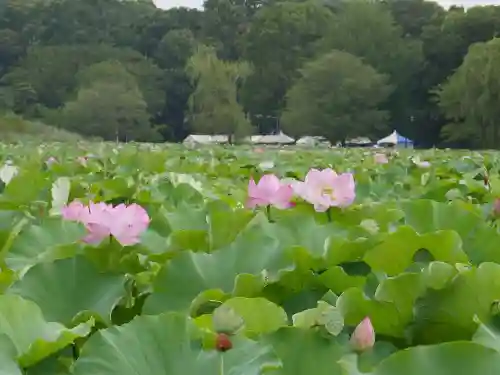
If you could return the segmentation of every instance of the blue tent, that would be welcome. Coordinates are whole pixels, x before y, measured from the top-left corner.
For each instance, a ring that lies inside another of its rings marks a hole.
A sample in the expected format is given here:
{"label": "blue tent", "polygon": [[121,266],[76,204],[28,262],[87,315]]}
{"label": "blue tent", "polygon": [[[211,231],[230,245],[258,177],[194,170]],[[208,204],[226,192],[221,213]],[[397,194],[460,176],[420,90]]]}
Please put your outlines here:
{"label": "blue tent", "polygon": [[383,138],[378,141],[377,142],[378,145],[388,145],[408,147],[413,147],[413,141],[405,137],[404,137],[397,133],[397,131],[393,131],[393,133],[392,133],[386,137]]}

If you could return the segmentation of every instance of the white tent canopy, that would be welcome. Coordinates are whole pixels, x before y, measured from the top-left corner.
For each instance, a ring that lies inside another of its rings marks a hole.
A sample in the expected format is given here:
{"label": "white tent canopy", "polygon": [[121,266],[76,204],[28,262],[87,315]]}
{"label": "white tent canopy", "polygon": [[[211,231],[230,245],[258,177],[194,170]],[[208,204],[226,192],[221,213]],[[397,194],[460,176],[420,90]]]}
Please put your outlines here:
{"label": "white tent canopy", "polygon": [[186,144],[220,144],[227,143],[228,141],[228,136],[224,135],[200,135],[192,134],[190,135],[184,139],[183,143]]}
{"label": "white tent canopy", "polygon": [[251,137],[251,142],[255,144],[292,144],[296,141],[295,140],[287,135],[280,131],[280,133],[273,135],[256,135]]}
{"label": "white tent canopy", "polygon": [[397,144],[397,133],[395,130],[394,132],[387,136],[377,141],[377,144]]}
{"label": "white tent canopy", "polygon": [[331,146],[330,142],[323,137],[321,136],[305,136],[296,141],[296,145],[307,146],[312,147],[320,145]]}

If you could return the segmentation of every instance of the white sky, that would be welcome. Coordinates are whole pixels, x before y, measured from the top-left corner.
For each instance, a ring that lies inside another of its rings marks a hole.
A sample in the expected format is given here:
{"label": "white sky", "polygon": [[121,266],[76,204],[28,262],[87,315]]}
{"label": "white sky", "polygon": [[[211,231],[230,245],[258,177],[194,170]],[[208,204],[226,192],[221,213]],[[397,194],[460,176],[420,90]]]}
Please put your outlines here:
{"label": "white sky", "polygon": [[[202,8],[203,0],[154,0],[156,4],[159,8],[168,9],[170,8],[183,6],[186,7],[193,7]],[[500,0],[438,0],[437,2],[446,8],[452,5],[462,5],[468,7],[476,5],[500,5]]]}

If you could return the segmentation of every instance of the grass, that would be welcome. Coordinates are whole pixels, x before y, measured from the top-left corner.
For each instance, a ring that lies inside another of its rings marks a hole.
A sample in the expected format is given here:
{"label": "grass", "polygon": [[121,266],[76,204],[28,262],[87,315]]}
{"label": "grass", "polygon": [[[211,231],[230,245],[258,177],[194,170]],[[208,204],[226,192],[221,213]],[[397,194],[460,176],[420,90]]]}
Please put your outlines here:
{"label": "grass", "polygon": [[27,142],[31,143],[35,141],[40,143],[47,142],[77,142],[85,139],[78,134],[66,131],[43,123],[38,121],[28,120],[18,115],[11,113],[5,113],[0,118],[0,138],[3,143],[23,143]]}

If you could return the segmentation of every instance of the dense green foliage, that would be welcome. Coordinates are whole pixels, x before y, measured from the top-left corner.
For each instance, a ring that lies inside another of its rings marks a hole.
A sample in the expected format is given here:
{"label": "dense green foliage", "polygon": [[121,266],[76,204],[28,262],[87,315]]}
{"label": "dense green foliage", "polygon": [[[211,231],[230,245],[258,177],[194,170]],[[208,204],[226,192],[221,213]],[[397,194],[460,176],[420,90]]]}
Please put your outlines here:
{"label": "dense green foliage", "polygon": [[[332,141],[342,141],[345,136],[382,136],[395,129],[424,146],[498,147],[498,94],[500,90],[498,40],[492,40],[500,31],[500,6],[443,9],[437,3],[421,0],[331,0],[325,1],[303,0],[206,0],[202,10],[180,8],[167,10],[157,9],[150,0],[2,0],[0,6],[0,109],[34,120],[84,135],[123,140],[179,141],[192,132],[243,135],[250,132],[267,133],[281,126],[285,131],[298,135],[324,135]],[[339,66],[319,67],[343,56]],[[363,63],[348,65],[357,58]]]}
{"label": "dense green foliage", "polygon": [[[389,154],[387,164],[377,164],[372,151],[342,149],[329,151],[271,150],[258,153],[249,148],[207,148],[193,151],[174,145],[93,143],[35,145],[37,144],[0,145],[0,249],[0,373],[7,375],[361,375],[451,375],[496,374],[500,369],[500,253],[499,206],[495,199],[500,193],[500,156],[495,153],[435,152]],[[337,171],[354,173],[356,198],[352,206],[319,213],[301,199],[290,209],[244,208],[249,178],[269,173],[302,179],[311,167],[325,168],[332,163]],[[136,245],[122,247],[111,235],[94,245],[83,243],[84,225],[61,219],[61,207],[73,200],[135,204],[145,208],[152,220]],[[354,352],[348,337],[363,318],[370,317],[376,334],[374,346],[361,353]],[[235,333],[221,341],[220,331]]]}

